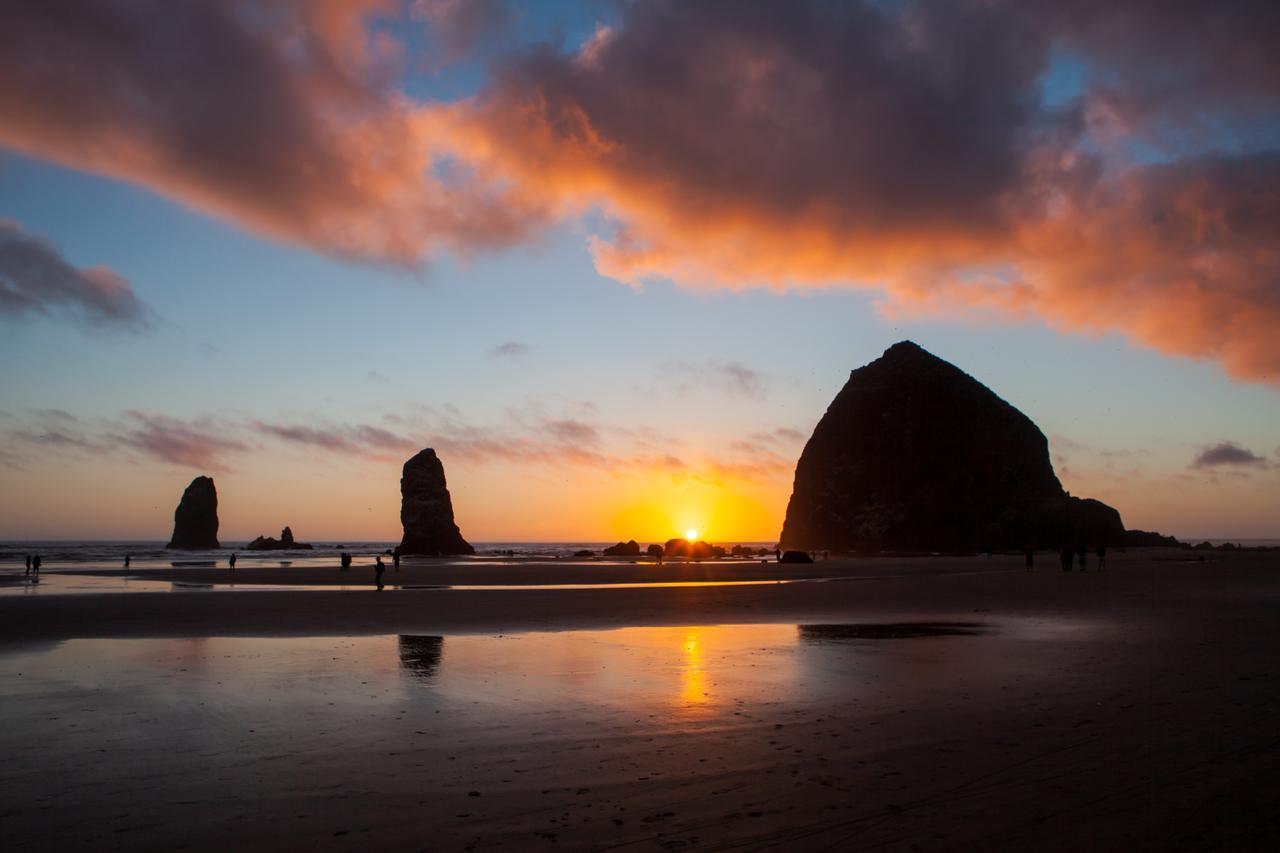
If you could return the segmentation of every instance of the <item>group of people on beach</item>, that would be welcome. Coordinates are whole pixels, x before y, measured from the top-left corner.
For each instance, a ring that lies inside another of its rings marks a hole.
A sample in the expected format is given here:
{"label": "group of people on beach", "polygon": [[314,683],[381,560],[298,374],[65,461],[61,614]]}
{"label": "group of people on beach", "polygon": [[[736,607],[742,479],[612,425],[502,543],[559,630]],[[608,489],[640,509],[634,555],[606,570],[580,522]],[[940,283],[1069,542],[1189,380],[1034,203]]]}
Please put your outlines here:
{"label": "group of people on beach", "polygon": [[[1072,571],[1077,559],[1081,571],[1088,571],[1088,559],[1089,549],[1086,545],[1072,546],[1064,544],[1059,552],[1061,569],[1065,572]],[[1098,570],[1106,570],[1107,547],[1103,544],[1099,544],[1094,550],[1097,560]],[[1026,571],[1033,570],[1035,548],[1027,547],[1024,551]]]}
{"label": "group of people on beach", "polygon": [[26,568],[24,576],[34,576],[38,578],[42,564],[42,559],[38,553],[26,556]]}
{"label": "group of people on beach", "polygon": [[[383,579],[386,570],[386,566],[382,559],[383,555],[376,555],[375,560],[375,582],[377,590],[380,591],[384,588]],[[339,553],[340,571],[350,571],[353,561],[352,555],[344,550]],[[399,572],[401,555],[399,547],[393,550],[389,549],[383,553],[392,557],[394,571]]]}

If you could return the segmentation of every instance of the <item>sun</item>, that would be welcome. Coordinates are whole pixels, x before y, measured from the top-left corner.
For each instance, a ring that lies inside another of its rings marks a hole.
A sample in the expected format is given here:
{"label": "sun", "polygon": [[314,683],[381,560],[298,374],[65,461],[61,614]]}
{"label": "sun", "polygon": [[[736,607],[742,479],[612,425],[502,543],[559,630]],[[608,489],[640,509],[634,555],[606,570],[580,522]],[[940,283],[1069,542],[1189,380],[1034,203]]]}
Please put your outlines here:
{"label": "sun", "polygon": [[698,541],[698,532],[695,528],[691,528],[685,531],[685,538],[689,541]]}

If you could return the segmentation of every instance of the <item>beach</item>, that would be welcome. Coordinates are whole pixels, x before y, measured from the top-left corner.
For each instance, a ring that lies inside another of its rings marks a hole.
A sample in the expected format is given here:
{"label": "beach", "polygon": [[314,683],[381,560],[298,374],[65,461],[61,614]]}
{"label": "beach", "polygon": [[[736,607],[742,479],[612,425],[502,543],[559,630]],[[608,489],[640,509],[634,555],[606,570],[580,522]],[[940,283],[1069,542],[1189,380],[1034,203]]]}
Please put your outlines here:
{"label": "beach", "polygon": [[[4,823],[14,848],[278,849],[597,850],[1263,848],[1280,836],[1274,809],[1280,760],[1273,720],[1280,701],[1275,554],[1195,555],[1154,549],[1113,555],[1107,572],[1025,571],[1015,556],[819,562],[811,566],[623,566],[514,564],[491,575],[504,589],[474,589],[479,566],[406,565],[392,583],[436,588],[249,590],[242,569],[234,591],[0,595]],[[783,583],[511,589],[521,582],[599,584],[602,571],[625,585],[644,572],[667,583],[767,579]],[[289,579],[320,588],[330,570],[314,567]],[[219,582],[218,570],[183,570],[181,583]],[[262,583],[281,584],[280,569],[254,569]]]}

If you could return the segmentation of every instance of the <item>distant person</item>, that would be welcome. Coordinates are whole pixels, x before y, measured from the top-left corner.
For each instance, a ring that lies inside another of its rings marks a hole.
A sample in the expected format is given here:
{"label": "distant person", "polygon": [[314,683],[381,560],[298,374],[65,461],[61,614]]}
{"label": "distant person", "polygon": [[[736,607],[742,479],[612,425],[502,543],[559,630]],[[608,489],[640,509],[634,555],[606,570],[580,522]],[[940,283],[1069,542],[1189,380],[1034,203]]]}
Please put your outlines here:
{"label": "distant person", "polygon": [[398,546],[392,553],[394,570],[397,574],[400,570],[401,554]]}
{"label": "distant person", "polygon": [[375,573],[376,591],[382,591],[384,587],[383,580],[383,576],[386,568],[381,556],[376,557]]}
{"label": "distant person", "polygon": [[231,571],[234,571],[236,566],[237,560],[237,555],[234,551],[229,557],[229,567]]}
{"label": "distant person", "polygon": [[349,571],[352,563],[352,558],[350,554],[344,551],[340,556],[341,571]]}
{"label": "distant person", "polygon": [[24,576],[28,576],[31,574],[32,564],[32,555],[26,555],[26,562],[25,560],[26,567],[25,571]]}
{"label": "distant person", "polygon": [[32,574],[38,577],[42,564],[42,559],[38,553],[32,557]]}
{"label": "distant person", "polygon": [[126,554],[124,558],[123,565],[126,568],[130,567],[131,561],[131,554]]}
{"label": "distant person", "polygon": [[1067,572],[1072,571],[1074,558],[1074,553],[1070,547],[1064,545],[1061,550],[1060,555],[1060,560],[1062,571]]}
{"label": "distant person", "polygon": [[1100,571],[1106,569],[1106,557],[1107,549],[1104,544],[1100,544],[1096,550],[1096,554],[1098,562],[1098,568]]}
{"label": "distant person", "polygon": [[1082,545],[1077,550],[1080,569],[1082,572],[1087,570],[1087,560],[1088,548]]}
{"label": "distant person", "polygon": [[1034,550],[1031,546],[1024,549],[1024,556],[1025,570],[1029,572],[1033,570],[1034,558]]}
{"label": "distant person", "polygon": [[780,563],[781,556],[781,552],[780,548],[775,548],[774,552],[776,561]]}

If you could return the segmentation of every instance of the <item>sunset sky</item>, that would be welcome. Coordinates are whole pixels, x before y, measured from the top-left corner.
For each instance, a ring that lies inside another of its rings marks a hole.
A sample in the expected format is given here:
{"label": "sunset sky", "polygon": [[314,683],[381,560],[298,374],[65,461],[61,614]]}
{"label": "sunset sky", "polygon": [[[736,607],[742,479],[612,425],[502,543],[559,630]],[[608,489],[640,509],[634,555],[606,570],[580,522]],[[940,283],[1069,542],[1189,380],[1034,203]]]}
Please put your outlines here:
{"label": "sunset sky", "polygon": [[291,525],[299,540],[397,539],[400,464],[427,445],[443,459],[461,532],[472,541],[664,539],[694,527],[714,541],[777,539],[800,448],[849,373],[905,338],[962,367],[1031,417],[1047,435],[1062,484],[1118,507],[1127,525],[1187,537],[1280,537],[1280,10],[1264,2],[741,2],[428,0],[136,2],[12,0],[0,15],[0,537],[164,539],[182,489],[198,473],[217,479],[223,540],[243,539]]}

